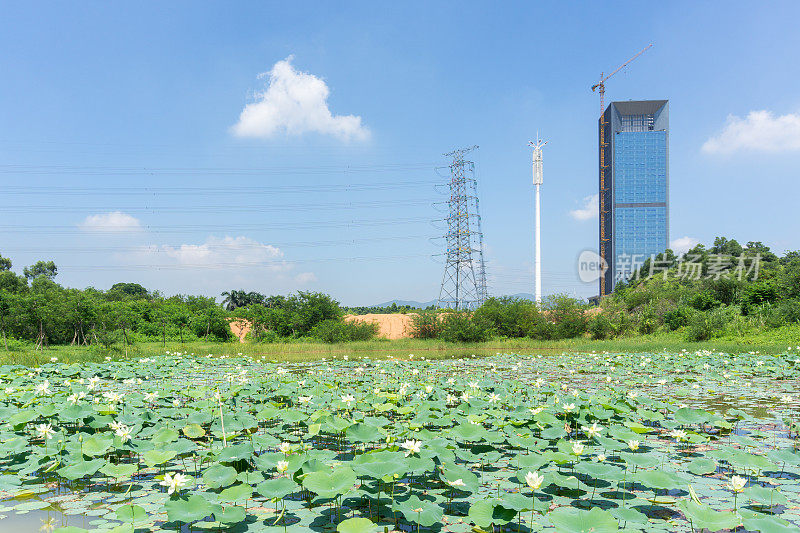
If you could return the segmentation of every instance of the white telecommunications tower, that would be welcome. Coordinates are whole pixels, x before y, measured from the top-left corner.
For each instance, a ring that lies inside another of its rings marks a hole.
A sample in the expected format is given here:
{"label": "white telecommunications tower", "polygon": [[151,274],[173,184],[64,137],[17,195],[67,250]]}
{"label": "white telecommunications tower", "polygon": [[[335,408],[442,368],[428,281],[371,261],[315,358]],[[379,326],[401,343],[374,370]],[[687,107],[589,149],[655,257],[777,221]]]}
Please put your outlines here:
{"label": "white telecommunications tower", "polygon": [[541,243],[540,212],[540,187],[543,182],[543,167],[542,148],[548,142],[540,140],[537,133],[537,138],[536,142],[530,141],[529,146],[533,147],[532,165],[533,184],[535,188],[535,301],[541,304]]}

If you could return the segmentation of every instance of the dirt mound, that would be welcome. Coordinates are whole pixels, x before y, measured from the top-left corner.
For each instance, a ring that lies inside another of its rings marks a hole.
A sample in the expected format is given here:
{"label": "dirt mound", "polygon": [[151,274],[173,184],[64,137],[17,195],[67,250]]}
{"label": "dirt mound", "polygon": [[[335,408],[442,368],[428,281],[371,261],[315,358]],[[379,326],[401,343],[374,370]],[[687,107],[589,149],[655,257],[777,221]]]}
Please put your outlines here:
{"label": "dirt mound", "polygon": [[411,337],[413,319],[413,315],[395,313],[397,314],[378,314],[348,315],[344,317],[346,321],[368,322],[377,323],[379,327],[378,336],[393,340]]}
{"label": "dirt mound", "polygon": [[249,332],[251,328],[251,325],[248,321],[239,319],[241,320],[230,320],[230,328],[232,333],[238,338],[240,343],[244,343],[246,336]]}

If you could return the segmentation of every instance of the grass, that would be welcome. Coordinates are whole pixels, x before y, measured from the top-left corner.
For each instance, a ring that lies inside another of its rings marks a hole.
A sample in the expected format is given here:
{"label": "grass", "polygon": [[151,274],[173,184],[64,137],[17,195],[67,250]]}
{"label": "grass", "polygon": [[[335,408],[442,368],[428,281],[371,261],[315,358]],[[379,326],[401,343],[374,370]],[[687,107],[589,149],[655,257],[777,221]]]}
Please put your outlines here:
{"label": "grass", "polygon": [[107,350],[97,347],[53,346],[37,351],[30,345],[17,343],[14,349],[4,352],[0,345],[0,364],[18,364],[34,366],[46,362],[56,356],[60,362],[102,361],[108,356],[118,359],[154,356],[168,351],[193,353],[198,355],[235,356],[240,354],[250,356],[264,356],[268,359],[288,362],[366,356],[373,358],[406,357],[410,354],[435,359],[493,355],[497,353],[540,354],[554,354],[564,352],[678,352],[683,349],[693,351],[704,349],[733,353],[753,351],[764,353],[781,353],[789,346],[800,346],[800,326],[795,325],[771,330],[757,330],[700,342],[688,342],[682,332],[660,333],[627,337],[609,340],[595,340],[584,338],[545,341],[529,339],[494,339],[485,343],[455,344],[435,340],[405,339],[391,341],[382,339],[334,344],[303,340],[299,341],[258,344],[253,343],[192,341],[182,344],[178,342],[141,342],[127,348],[120,346]]}

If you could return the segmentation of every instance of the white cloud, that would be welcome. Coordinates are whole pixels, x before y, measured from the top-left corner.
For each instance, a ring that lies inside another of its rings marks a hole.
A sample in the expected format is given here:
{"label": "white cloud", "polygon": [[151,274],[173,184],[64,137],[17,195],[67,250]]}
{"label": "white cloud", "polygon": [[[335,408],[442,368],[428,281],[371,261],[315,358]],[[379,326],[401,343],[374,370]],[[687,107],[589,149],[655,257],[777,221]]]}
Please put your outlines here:
{"label": "white cloud", "polygon": [[783,152],[800,151],[800,114],[790,114],[775,116],[771,111],[751,111],[745,118],[729,115],[725,127],[719,134],[708,139],[701,148],[704,152],[714,154],[728,154],[740,151]]}
{"label": "white cloud", "polygon": [[672,240],[670,243],[670,248],[678,255],[684,254],[698,244],[699,244],[699,240],[689,236],[685,236]]}
{"label": "white cloud", "polygon": [[232,130],[235,135],[241,137],[272,138],[282,133],[291,136],[297,136],[311,132],[335,137],[345,141],[355,140],[360,141],[368,139],[371,133],[362,123],[361,117],[352,115],[333,115],[329,108],[327,100],[330,91],[325,81],[311,74],[296,70],[291,63],[293,57],[289,55],[287,59],[277,62],[269,72],[260,74],[258,78],[269,77],[268,85],[265,89],[256,93],[256,101],[245,106]]}
{"label": "white cloud", "polygon": [[583,198],[583,207],[578,209],[572,210],[569,212],[570,216],[577,220],[582,221],[590,220],[598,217],[598,211],[599,195],[597,194]]}
{"label": "white cloud", "polygon": [[178,246],[166,245],[145,247],[142,252],[150,256],[162,263],[191,267],[192,266],[215,269],[246,268],[265,267],[274,271],[284,271],[290,269],[291,265],[282,259],[284,254],[279,248],[253,240],[244,236],[234,237],[227,236],[223,238],[209,236],[203,244],[182,244]]}
{"label": "white cloud", "polygon": [[105,213],[92,215],[87,216],[78,226],[87,231],[120,233],[123,232],[136,232],[141,231],[141,223],[137,218],[119,211]]}
{"label": "white cloud", "polygon": [[298,284],[304,285],[312,283],[317,281],[316,275],[312,272],[303,272],[296,275],[294,279]]}

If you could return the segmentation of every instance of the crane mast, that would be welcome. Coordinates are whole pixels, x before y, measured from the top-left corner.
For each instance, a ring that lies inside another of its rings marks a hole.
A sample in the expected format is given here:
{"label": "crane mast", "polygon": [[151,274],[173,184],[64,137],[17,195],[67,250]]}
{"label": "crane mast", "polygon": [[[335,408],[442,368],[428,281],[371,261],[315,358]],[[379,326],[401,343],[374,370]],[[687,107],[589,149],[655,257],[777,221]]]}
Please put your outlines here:
{"label": "crane mast", "polygon": [[[591,87],[592,92],[597,91],[600,96],[601,109],[599,139],[599,165],[600,181],[599,204],[600,238],[599,249],[600,255],[605,261],[606,255],[606,244],[609,240],[606,233],[605,222],[605,215],[608,211],[606,204],[606,194],[608,190],[605,183],[605,148],[608,144],[605,139],[605,131],[606,123],[604,115],[605,107],[604,103],[605,89],[605,82],[632,62],[646,51],[654,45],[651,43],[609,74],[604,76],[602,72],[601,73],[599,82]],[[606,286],[605,272],[602,272],[600,279],[600,297],[605,296],[609,292]]]}

